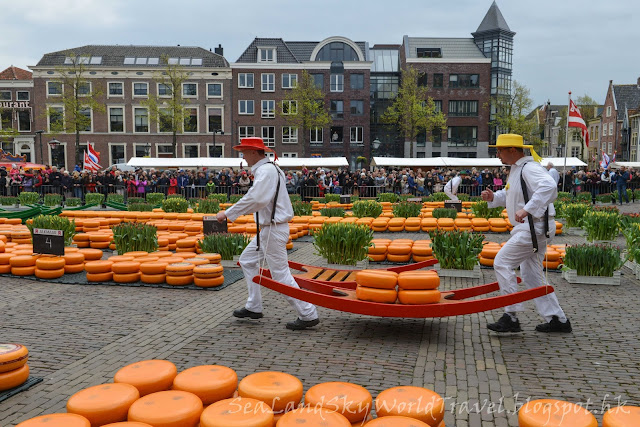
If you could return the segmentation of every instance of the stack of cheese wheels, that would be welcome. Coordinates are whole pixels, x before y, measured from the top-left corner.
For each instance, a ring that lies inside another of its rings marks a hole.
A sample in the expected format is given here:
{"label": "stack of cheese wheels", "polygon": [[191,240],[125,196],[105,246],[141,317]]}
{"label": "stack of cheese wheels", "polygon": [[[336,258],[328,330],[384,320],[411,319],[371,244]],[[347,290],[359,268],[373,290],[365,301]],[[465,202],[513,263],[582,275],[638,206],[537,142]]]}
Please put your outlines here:
{"label": "stack of cheese wheels", "polygon": [[396,239],[391,242],[387,248],[387,260],[390,262],[405,263],[410,261],[411,255],[411,248],[413,244],[413,240],[409,239]]}
{"label": "stack of cheese wheels", "polygon": [[483,232],[490,231],[490,225],[488,220],[484,218],[472,218],[471,221],[473,230],[479,232]]}
{"label": "stack of cheese wheels", "polygon": [[550,399],[530,400],[522,406],[518,413],[518,421],[520,427],[541,427],[545,426],[564,427],[597,427],[598,425],[596,418],[591,412],[581,406],[565,401]]}
{"label": "stack of cheese wheels", "polygon": [[[166,268],[169,263],[165,261],[168,257],[158,258],[156,261],[150,261],[141,263],[139,269],[141,274],[140,279],[143,283],[152,284],[158,284],[165,283],[166,279]],[[171,254],[168,251],[167,254]]]}
{"label": "stack of cheese wheels", "polygon": [[609,409],[604,415],[603,418],[602,427],[634,427],[640,425],[640,407],[634,406],[628,406],[627,405]]}
{"label": "stack of cheese wheels", "polygon": [[[430,427],[429,425],[421,421],[412,418],[401,416],[384,416],[371,421],[366,424],[366,427]],[[440,427],[444,427],[444,421],[437,426]]]}
{"label": "stack of cheese wheels", "polygon": [[308,390],[305,395],[305,406],[312,408],[316,408],[321,407],[338,413],[342,415],[351,423],[363,425],[365,420],[368,418],[372,409],[372,397],[368,390],[361,386],[356,384],[345,382],[328,382],[315,385]]}
{"label": "stack of cheese wheels", "polygon": [[158,427],[196,427],[200,420],[201,415],[203,411],[203,404],[199,397],[191,393],[177,390],[170,390],[153,393],[140,398],[131,405],[128,412],[128,420],[146,423]]}
{"label": "stack of cheese wheels", "polygon": [[[222,285],[224,282],[223,269],[222,265],[205,263],[206,264],[196,265],[193,270],[193,281],[196,286],[201,287],[216,287]],[[208,260],[204,261],[208,263]]]}
{"label": "stack of cheese wheels", "polygon": [[114,383],[123,383],[132,385],[137,388],[141,396],[145,396],[149,394],[167,390],[171,387],[177,374],[177,368],[172,362],[164,360],[145,360],[128,365],[118,370],[114,376]]}
{"label": "stack of cheese wheels", "polygon": [[51,256],[41,255],[36,261],[35,276],[42,279],[53,279],[61,277],[65,274],[65,258],[60,256]]}
{"label": "stack of cheese wheels", "polygon": [[[443,421],[445,408],[444,401],[440,395],[433,391],[422,387],[406,386],[389,388],[381,392],[377,397],[375,403],[376,413],[378,417],[394,416],[402,416],[416,419],[423,422],[432,427],[437,427]],[[420,401],[420,405],[415,403]]]}
{"label": "stack of cheese wheels", "polygon": [[173,286],[184,286],[192,284],[194,279],[193,273],[195,265],[190,263],[182,262],[174,263],[166,265],[166,283]]}
{"label": "stack of cheese wheels", "polygon": [[30,244],[32,240],[31,239],[31,233],[27,227],[21,228],[23,227],[16,227],[12,230],[11,237],[11,241],[20,244]]}
{"label": "stack of cheese wheels", "polygon": [[561,222],[557,221],[555,221],[556,228],[555,235],[559,235],[562,234],[563,226],[563,224]]}
{"label": "stack of cheese wheels", "polygon": [[382,232],[387,231],[388,226],[389,218],[383,217],[379,217],[375,219],[371,222],[371,227],[374,232]]}
{"label": "stack of cheese wheels", "polygon": [[55,413],[46,415],[39,416],[20,423],[15,427],[91,427],[91,423],[84,417],[76,414],[64,413]]}
{"label": "stack of cheese wheels", "polygon": [[418,262],[429,260],[434,258],[432,252],[432,242],[429,240],[416,240],[412,246],[412,255],[413,261]]}
{"label": "stack of cheese wheels", "polygon": [[209,405],[218,401],[230,398],[233,396],[238,385],[238,380],[236,372],[228,367],[216,365],[203,365],[187,369],[178,374],[174,379],[172,389],[193,393],[201,399],[204,405]]}
{"label": "stack of cheese wheels", "polygon": [[17,387],[26,382],[29,376],[29,368],[27,364],[28,358],[28,351],[26,347],[20,344],[7,343],[9,344],[0,344],[0,391],[8,390]]}
{"label": "stack of cheese wheels", "polygon": [[356,284],[357,282],[356,295],[357,299],[367,301],[383,303],[395,303],[397,298],[397,292],[396,288],[398,277],[397,273],[385,270],[368,269],[356,272]]}
{"label": "stack of cheese wheels", "polygon": [[181,239],[176,242],[176,251],[177,253],[182,252],[196,252],[196,245],[197,239],[193,237],[191,237],[187,238]]}
{"label": "stack of cheese wheels", "polygon": [[89,261],[85,263],[84,268],[87,273],[87,281],[92,282],[104,282],[113,280],[113,273],[111,269],[113,262],[109,260],[99,260],[97,261]]}
{"label": "stack of cheese wheels", "polygon": [[86,233],[77,233],[73,238],[73,243],[79,248],[88,248],[90,245],[90,235]]}
{"label": "stack of cheese wheels", "polygon": [[543,267],[547,269],[553,270],[557,270],[562,262],[562,256],[560,252],[554,247],[548,246],[543,261]]}
{"label": "stack of cheese wheels", "polygon": [[401,304],[427,304],[439,302],[442,296],[438,290],[440,283],[439,276],[435,270],[420,270],[416,271],[409,271],[398,273],[398,299]]}
{"label": "stack of cheese wheels", "polygon": [[116,262],[112,264],[111,269],[113,273],[113,281],[120,283],[132,283],[140,281],[140,262],[136,261],[122,261],[120,262]]}
{"label": "stack of cheese wheels", "polygon": [[207,259],[209,264],[220,264],[221,260],[221,255],[216,253],[200,253],[202,254],[198,254],[198,257]]}
{"label": "stack of cheese wheels", "polygon": [[303,425],[307,427],[321,427],[325,426],[340,427],[350,427],[353,425],[343,414],[322,408],[305,406],[283,414],[277,421],[276,427],[297,427]]}
{"label": "stack of cheese wheels", "polygon": [[490,225],[490,231],[493,232],[507,232],[508,230],[508,225],[506,220],[502,218],[492,218],[488,220]]}
{"label": "stack of cheese wheels", "polygon": [[455,228],[455,224],[454,220],[455,219],[442,217],[443,218],[437,218],[437,220],[438,228],[442,230],[449,231],[453,231]]}
{"label": "stack of cheese wheels", "polygon": [[243,398],[249,398],[261,401],[268,405],[275,414],[280,414],[297,408],[301,401],[303,396],[303,385],[301,381],[294,376],[287,373],[274,371],[267,371],[251,374],[242,379],[238,385],[238,395]]}
{"label": "stack of cheese wheels", "polygon": [[[290,235],[285,247],[286,247],[286,250],[290,250],[293,249],[293,243],[292,239],[291,234]],[[297,231],[296,233],[296,239],[297,237]]]}
{"label": "stack of cheese wheels", "polygon": [[405,220],[404,227],[405,231],[413,232],[420,231],[421,227],[421,218],[417,217],[410,217]]}
{"label": "stack of cheese wheels", "polygon": [[275,425],[273,412],[269,406],[260,400],[240,397],[222,400],[212,404],[203,411],[200,418],[200,427],[243,427],[247,426],[256,427],[272,427]]}
{"label": "stack of cheese wheels", "polygon": [[0,253],[0,274],[7,274],[11,273],[11,269],[10,260],[13,256],[16,256],[11,252],[3,252],[5,253]]}
{"label": "stack of cheese wheels", "polygon": [[185,223],[184,232],[187,234],[192,237],[197,235],[202,231],[203,225],[201,221],[200,223],[193,221],[195,222],[190,222],[186,224]]}
{"label": "stack of cheese wheels", "polygon": [[14,253],[15,256],[11,257],[9,261],[11,268],[11,274],[18,276],[30,276],[35,274],[35,264],[37,259],[40,255],[18,255]]}
{"label": "stack of cheese wheels", "polygon": [[80,415],[89,420],[93,426],[100,426],[111,423],[126,421],[129,409],[134,402],[140,398],[140,394],[136,387],[129,384],[121,383],[115,383],[113,384],[104,384],[90,387],[77,392],[68,399],[66,407],[68,413],[72,413]]}
{"label": "stack of cheese wheels", "polygon": [[493,267],[494,259],[497,254],[501,248],[500,244],[492,242],[485,242],[485,243],[481,252],[479,255],[479,263],[484,266]]}
{"label": "stack of cheese wheels", "polygon": [[383,212],[391,212],[392,210],[392,202],[379,202],[379,203],[382,207]]}
{"label": "stack of cheese wheels", "polygon": [[462,218],[459,216],[464,214],[459,213],[457,218],[454,221],[455,228],[458,230],[465,231],[471,231],[472,229],[472,223],[470,219],[466,218]]}
{"label": "stack of cheese wheels", "polygon": [[406,219],[404,218],[391,218],[388,223],[388,230],[392,232],[400,232],[404,230],[404,227]]}
{"label": "stack of cheese wheels", "polygon": [[90,247],[98,249],[107,249],[110,245],[113,238],[113,234],[108,232],[98,231],[100,232],[95,232],[87,233],[89,236]]}
{"label": "stack of cheese wheels", "polygon": [[84,233],[88,233],[98,231],[100,230],[100,220],[98,219],[85,219],[83,222],[83,231]]}
{"label": "stack of cheese wheels", "polygon": [[381,262],[386,260],[387,256],[387,250],[388,246],[391,242],[391,239],[372,239],[372,244],[368,249],[368,256],[371,261],[377,262]]}
{"label": "stack of cheese wheels", "polygon": [[79,249],[78,252],[83,254],[85,257],[85,261],[91,261],[98,260],[102,259],[103,255],[103,254],[102,250],[93,248],[85,248],[83,249]]}
{"label": "stack of cheese wheels", "polygon": [[84,269],[85,256],[81,253],[75,248],[65,248],[65,254],[63,257],[65,261],[64,272],[67,274],[81,273]]}
{"label": "stack of cheese wheels", "polygon": [[438,221],[436,218],[430,217],[426,217],[422,219],[421,224],[421,230],[427,232],[432,231],[438,228]]}
{"label": "stack of cheese wheels", "polygon": [[169,251],[169,239],[166,235],[160,236],[162,235],[158,235],[157,239],[158,245],[158,250],[161,251]]}

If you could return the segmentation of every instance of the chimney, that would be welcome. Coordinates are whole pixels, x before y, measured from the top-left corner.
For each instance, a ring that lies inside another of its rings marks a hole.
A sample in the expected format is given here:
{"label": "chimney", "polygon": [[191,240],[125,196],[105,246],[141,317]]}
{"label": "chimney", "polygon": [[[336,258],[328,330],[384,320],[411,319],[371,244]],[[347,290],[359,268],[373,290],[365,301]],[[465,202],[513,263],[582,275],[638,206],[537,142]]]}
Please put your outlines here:
{"label": "chimney", "polygon": [[215,48],[215,53],[221,56],[223,56],[223,48],[220,43],[219,46]]}
{"label": "chimney", "polygon": [[637,80],[637,87],[640,88],[640,76]]}

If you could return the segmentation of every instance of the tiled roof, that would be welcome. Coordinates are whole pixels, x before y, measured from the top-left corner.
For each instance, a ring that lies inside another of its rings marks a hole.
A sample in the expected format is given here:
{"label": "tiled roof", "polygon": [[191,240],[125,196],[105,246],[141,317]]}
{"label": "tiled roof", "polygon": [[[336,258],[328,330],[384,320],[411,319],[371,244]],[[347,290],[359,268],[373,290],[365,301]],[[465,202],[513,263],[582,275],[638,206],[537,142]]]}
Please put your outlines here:
{"label": "tiled roof", "polygon": [[486,59],[484,55],[477,46],[472,38],[437,38],[415,37],[405,37],[408,42],[407,58],[417,58],[417,48],[440,48],[441,50],[443,59]]}
{"label": "tiled roof", "polygon": [[[259,47],[272,47],[277,49],[277,63],[298,63],[310,61],[311,55],[313,51],[320,42],[314,41],[285,41],[280,38],[256,38],[239,58],[236,62],[241,63],[257,63],[257,52]],[[367,55],[366,50],[366,42],[354,42],[360,49],[366,60]]]}
{"label": "tiled roof", "polygon": [[617,120],[623,120],[625,113],[625,105],[628,110],[634,110],[640,108],[640,89],[637,84],[629,84],[627,85],[613,85],[614,96],[617,108]]}
{"label": "tiled roof", "polygon": [[13,66],[11,66],[1,72],[0,73],[0,80],[32,80],[32,72]]}
{"label": "tiled roof", "polygon": [[483,20],[476,31],[476,33],[479,33],[487,31],[499,30],[503,30],[508,32],[512,32],[511,31],[495,1],[494,1],[485,16]]}
{"label": "tiled roof", "polygon": [[[71,51],[78,56],[83,56],[102,57],[101,64],[95,66],[124,66],[124,57],[137,57],[160,58],[164,56],[182,58],[202,58],[202,65],[197,67],[229,67],[228,61],[222,56],[200,47],[180,46],[145,46],[123,45],[88,45],[45,54],[38,63],[37,66],[63,66],[66,58]],[[162,63],[155,65],[141,65],[127,64],[126,67],[150,67],[148,66],[165,67]],[[95,65],[87,64],[87,68]]]}

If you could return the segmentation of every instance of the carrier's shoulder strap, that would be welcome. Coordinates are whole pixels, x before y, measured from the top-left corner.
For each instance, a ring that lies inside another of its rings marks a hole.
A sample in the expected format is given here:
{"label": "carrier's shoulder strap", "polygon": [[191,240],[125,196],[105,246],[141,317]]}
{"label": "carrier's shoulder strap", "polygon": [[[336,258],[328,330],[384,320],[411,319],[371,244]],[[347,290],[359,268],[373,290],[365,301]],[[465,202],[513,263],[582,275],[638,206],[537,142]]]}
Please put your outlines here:
{"label": "carrier's shoulder strap", "polygon": [[[528,217],[529,226],[532,240],[533,250],[534,252],[538,252],[539,249],[536,235],[535,228],[532,215],[529,212]],[[525,205],[529,200],[528,191],[526,183],[524,176],[524,169],[525,165],[530,162],[525,162],[522,166],[520,175],[520,179]],[[549,239],[549,210],[547,206],[544,217],[545,219],[545,236]]]}

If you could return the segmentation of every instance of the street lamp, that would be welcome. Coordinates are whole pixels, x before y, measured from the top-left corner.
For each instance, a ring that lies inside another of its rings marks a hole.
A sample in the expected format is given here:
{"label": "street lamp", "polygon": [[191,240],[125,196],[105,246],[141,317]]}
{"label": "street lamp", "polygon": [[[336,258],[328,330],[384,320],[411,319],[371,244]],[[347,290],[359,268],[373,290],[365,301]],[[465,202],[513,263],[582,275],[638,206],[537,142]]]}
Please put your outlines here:
{"label": "street lamp", "polygon": [[224,135],[224,133],[222,129],[214,129],[212,130],[213,140],[213,145],[214,155],[216,151],[216,134],[219,133],[222,135]]}
{"label": "street lamp", "polygon": [[373,140],[372,144],[375,151],[376,150],[380,147],[381,143],[381,142],[377,137]]}
{"label": "street lamp", "polygon": [[51,151],[51,164],[53,167],[53,157],[54,159],[53,151],[60,146],[60,141],[58,141],[55,137],[50,141],[48,143],[49,147],[50,145]]}
{"label": "street lamp", "polygon": [[44,165],[43,149],[42,140],[42,134],[46,131],[42,130],[35,131],[36,135],[37,133],[39,137],[40,153],[40,162]]}
{"label": "street lamp", "polygon": [[150,157],[151,151],[151,145],[152,144],[148,143],[144,146],[145,157]]}

